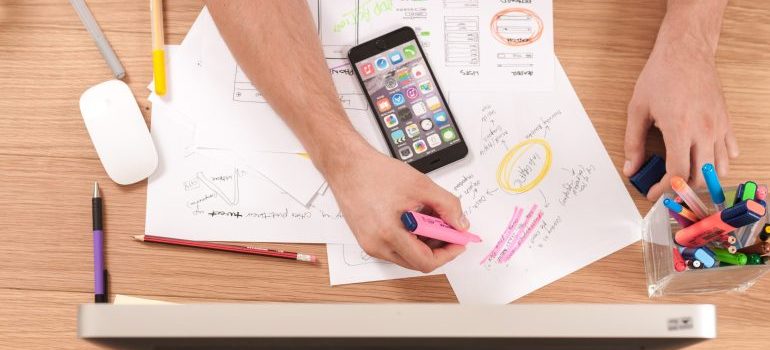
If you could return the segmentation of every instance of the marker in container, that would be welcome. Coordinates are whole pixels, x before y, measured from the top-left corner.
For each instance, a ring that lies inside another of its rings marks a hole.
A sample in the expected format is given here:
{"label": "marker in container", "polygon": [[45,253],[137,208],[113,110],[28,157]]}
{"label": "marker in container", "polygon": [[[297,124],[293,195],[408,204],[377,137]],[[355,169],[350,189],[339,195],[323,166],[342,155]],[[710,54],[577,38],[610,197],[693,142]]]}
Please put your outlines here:
{"label": "marker in container", "polygon": [[713,203],[717,211],[725,210],[725,196],[721,185],[718,178],[717,173],[712,163],[706,163],[702,168],[702,172]]}
{"label": "marker in container", "polygon": [[763,265],[764,263],[762,257],[758,254],[747,254],[747,265]]}
{"label": "marker in container", "polygon": [[711,268],[716,266],[717,261],[713,252],[705,247],[701,248],[689,248],[679,247],[679,251],[684,258],[690,260],[697,260],[701,262],[705,268]]}
{"label": "marker in container", "polygon": [[747,256],[742,253],[731,254],[727,250],[719,248],[712,248],[712,251],[718,261],[726,263],[733,265],[746,265],[747,261]]}
{"label": "marker in container", "polygon": [[752,181],[749,181],[743,184],[743,190],[741,196],[741,201],[751,200],[755,200],[756,195],[758,187],[756,183]]}
{"label": "marker in container", "polygon": [[743,191],[744,184],[739,184],[737,188],[736,189],[734,199],[731,205],[732,206],[736,205],[737,204],[742,201],[741,200]]}
{"label": "marker in container", "polygon": [[685,271],[687,267],[687,265],[684,259],[681,254],[677,248],[673,248],[673,262],[675,271],[680,272]]}
{"label": "marker in container", "polygon": [[669,214],[682,228],[687,227],[693,224],[693,222],[683,217],[679,214],[669,209]]}
{"label": "marker in container", "polygon": [[742,253],[747,254],[751,254],[766,255],[770,254],[770,242],[758,242],[758,243],[745,247],[739,250]]}
{"label": "marker in container", "polygon": [[694,260],[688,260],[687,263],[688,268],[693,269],[699,269],[703,268],[703,263],[700,261],[696,259]]}
{"label": "marker in container", "polygon": [[712,215],[686,228],[679,230],[675,235],[674,240],[679,244],[686,247],[701,247],[711,242],[725,240],[724,236],[736,229],[736,228],[752,224],[760,220],[765,214],[765,208],[755,201],[746,201]]}
{"label": "marker in container", "polygon": [[465,245],[470,242],[481,242],[481,238],[471,233],[458,231],[442,220],[431,216],[412,211],[406,211],[401,216],[401,220],[407,230],[417,235],[435,239],[442,241],[461,245]]}
{"label": "marker in container", "polygon": [[696,194],[685,181],[684,179],[678,176],[672,176],[671,181],[672,189],[680,196],[687,205],[696,215],[700,220],[708,215],[708,211],[704,203],[700,200]]}
{"label": "marker in container", "polygon": [[[692,223],[699,221],[699,219],[693,212],[686,208],[685,208],[680,204],[669,198],[665,198],[663,202],[664,206],[665,206],[672,211],[678,214]],[[687,227],[684,224],[683,227]]]}
{"label": "marker in container", "polygon": [[770,241],[770,224],[765,224],[765,225],[760,232],[759,236],[760,240],[765,241],[765,242]]}
{"label": "marker in container", "polygon": [[755,200],[761,204],[762,205],[766,207],[766,200],[768,192],[768,188],[763,185],[758,188],[756,193]]}

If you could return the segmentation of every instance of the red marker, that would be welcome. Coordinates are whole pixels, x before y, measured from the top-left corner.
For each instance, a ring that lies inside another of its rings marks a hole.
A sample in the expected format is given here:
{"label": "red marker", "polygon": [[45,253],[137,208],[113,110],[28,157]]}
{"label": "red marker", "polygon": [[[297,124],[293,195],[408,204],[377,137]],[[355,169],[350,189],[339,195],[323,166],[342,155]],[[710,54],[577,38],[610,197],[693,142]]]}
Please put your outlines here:
{"label": "red marker", "polygon": [[674,268],[677,272],[681,272],[687,269],[687,265],[684,259],[677,248],[673,248],[672,250],[673,252],[673,256]]}

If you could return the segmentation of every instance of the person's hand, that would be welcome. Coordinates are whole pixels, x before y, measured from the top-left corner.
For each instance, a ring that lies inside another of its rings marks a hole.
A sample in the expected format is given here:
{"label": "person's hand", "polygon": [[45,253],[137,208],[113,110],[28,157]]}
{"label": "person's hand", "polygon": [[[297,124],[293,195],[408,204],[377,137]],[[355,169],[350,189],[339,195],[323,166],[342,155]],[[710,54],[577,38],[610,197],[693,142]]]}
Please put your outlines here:
{"label": "person's hand", "polygon": [[730,159],[738,156],[738,146],[730,124],[715,63],[714,52],[703,47],[702,42],[689,38],[667,40],[664,35],[659,37],[653,50],[637,81],[628,109],[628,120],[625,138],[625,162],[622,173],[629,177],[636,173],[645,160],[645,141],[649,128],[653,125],[661,130],[666,148],[666,176],[651,188],[647,196],[649,200],[655,200],[670,187],[670,177],[676,175],[683,177],[694,187],[703,187],[704,179],[700,169],[704,163],[714,163],[719,175],[726,176]]}
{"label": "person's hand", "polygon": [[428,273],[452,260],[465,250],[464,245],[448,244],[435,248],[405,229],[400,220],[401,213],[408,210],[422,210],[439,217],[452,226],[460,230],[467,230],[470,224],[463,214],[459,199],[433,182],[426,176],[405,163],[382,154],[370,147],[363,140],[363,145],[357,143],[348,147],[349,153],[324,169],[324,173],[346,221],[355,235],[361,247],[371,256],[390,261],[407,268]]}

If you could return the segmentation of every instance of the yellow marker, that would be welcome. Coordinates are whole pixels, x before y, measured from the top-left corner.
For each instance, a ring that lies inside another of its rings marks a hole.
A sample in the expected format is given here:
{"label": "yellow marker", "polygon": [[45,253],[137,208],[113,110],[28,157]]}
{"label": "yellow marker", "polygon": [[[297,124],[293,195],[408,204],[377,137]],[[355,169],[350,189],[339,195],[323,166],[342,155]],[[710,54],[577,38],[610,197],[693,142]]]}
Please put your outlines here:
{"label": "yellow marker", "polygon": [[166,91],[165,59],[164,46],[162,0],[150,0],[151,8],[152,50],[153,69],[155,93],[160,96],[165,95]]}

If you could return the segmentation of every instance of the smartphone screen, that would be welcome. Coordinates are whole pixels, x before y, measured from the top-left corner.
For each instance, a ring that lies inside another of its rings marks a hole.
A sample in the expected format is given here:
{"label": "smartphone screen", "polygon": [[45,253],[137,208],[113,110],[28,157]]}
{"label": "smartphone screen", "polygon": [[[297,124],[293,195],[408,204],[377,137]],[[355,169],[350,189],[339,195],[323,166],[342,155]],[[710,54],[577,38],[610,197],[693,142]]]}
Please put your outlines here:
{"label": "smartphone screen", "polygon": [[[416,39],[406,40],[402,43],[386,35],[373,41],[379,44],[386,40],[392,44],[384,50],[381,44],[379,52],[370,52],[354,62],[359,77],[383,132],[394,156],[408,163],[423,164],[417,169],[429,171],[464,156],[468,152],[463,143],[460,156],[439,158],[435,156],[464,142],[429,66]],[[435,158],[430,165],[424,161],[431,158]]]}

